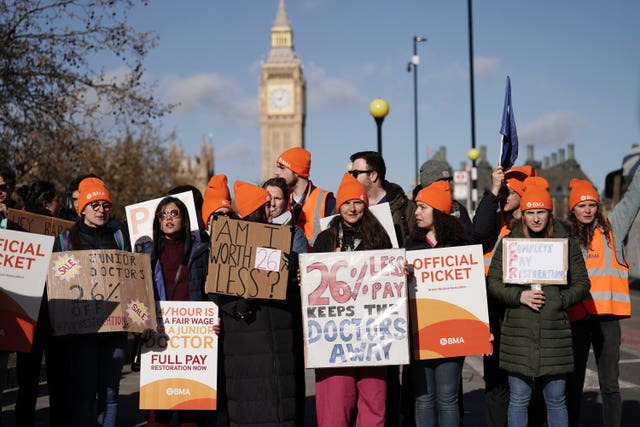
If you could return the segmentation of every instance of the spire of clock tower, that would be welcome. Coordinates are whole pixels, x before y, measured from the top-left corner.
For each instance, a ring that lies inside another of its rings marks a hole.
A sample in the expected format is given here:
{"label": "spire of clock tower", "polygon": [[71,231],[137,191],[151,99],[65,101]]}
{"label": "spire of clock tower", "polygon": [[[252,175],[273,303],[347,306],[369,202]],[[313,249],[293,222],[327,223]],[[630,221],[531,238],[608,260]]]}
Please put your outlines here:
{"label": "spire of clock tower", "polygon": [[306,110],[306,86],[301,61],[294,52],[293,43],[293,30],[286,12],[284,0],[279,0],[276,16],[271,28],[271,35],[269,52],[261,65],[262,70],[259,83],[259,102],[261,134],[262,168],[262,181],[274,176],[274,170],[277,156],[284,151],[293,147],[304,147],[304,130]]}
{"label": "spire of clock tower", "polygon": [[284,0],[279,0],[279,4],[275,19],[272,25],[271,34],[271,48],[267,58],[267,62],[286,62],[299,61],[295,54],[293,46],[293,33],[291,25],[286,12]]}

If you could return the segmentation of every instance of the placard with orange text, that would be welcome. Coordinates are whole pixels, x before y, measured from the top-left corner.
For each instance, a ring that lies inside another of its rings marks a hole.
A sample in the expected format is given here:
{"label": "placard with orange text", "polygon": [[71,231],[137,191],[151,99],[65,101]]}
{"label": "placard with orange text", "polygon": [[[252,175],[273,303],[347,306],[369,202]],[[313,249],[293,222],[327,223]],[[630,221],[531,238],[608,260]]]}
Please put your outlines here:
{"label": "placard with orange text", "polygon": [[217,408],[217,368],[218,338],[213,329],[218,320],[218,308],[213,302],[193,302],[161,301],[156,304],[158,333],[142,345],[140,380],[140,409],[185,410],[211,410]]}
{"label": "placard with orange text", "polygon": [[386,249],[365,251],[300,254],[301,291],[306,368],[397,365],[409,363],[407,293],[404,249]]}
{"label": "placard with orange text", "polygon": [[503,283],[527,284],[538,283],[544,285],[552,284],[557,285],[566,285],[568,270],[568,238],[538,238],[534,239],[520,238],[502,238],[503,250],[502,254],[503,262]]}
{"label": "placard with orange text", "polygon": [[419,360],[471,355],[489,354],[491,351],[487,297],[481,245],[466,246],[407,251],[407,260],[413,267],[413,274],[410,278],[409,285],[410,308],[414,351],[414,357]]}
{"label": "placard with orange text", "polygon": [[55,335],[112,332],[142,332],[147,329],[156,327],[154,312],[155,303],[151,277],[150,255],[146,254],[139,254],[118,250],[81,250],[54,253],[51,258],[47,279],[47,288],[51,321]]}
{"label": "placard with orange text", "polygon": [[54,241],[54,237],[37,234],[0,229],[0,350],[27,352],[31,350],[35,329],[43,294],[47,272]]}
{"label": "placard with orange text", "polygon": [[[153,226],[155,211],[160,202],[167,196],[130,205],[125,207],[129,234],[134,252],[143,252],[141,249],[145,242],[150,242],[153,238]],[[179,193],[171,196],[182,201],[185,205],[189,214],[191,232],[195,233],[196,238],[200,239],[198,223],[199,225],[192,193],[188,190],[187,192]]]}

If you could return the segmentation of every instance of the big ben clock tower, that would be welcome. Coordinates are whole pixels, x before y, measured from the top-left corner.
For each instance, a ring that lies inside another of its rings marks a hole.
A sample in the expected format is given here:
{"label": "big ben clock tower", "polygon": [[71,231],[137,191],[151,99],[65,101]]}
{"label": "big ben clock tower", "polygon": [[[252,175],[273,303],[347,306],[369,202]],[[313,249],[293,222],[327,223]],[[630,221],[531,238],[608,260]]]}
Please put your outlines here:
{"label": "big ben clock tower", "polygon": [[259,85],[259,103],[261,130],[262,170],[262,181],[274,176],[274,167],[279,154],[292,147],[304,147],[304,131],[306,108],[306,91],[301,62],[294,52],[292,28],[286,13],[284,0],[279,0],[278,10],[271,29],[271,45],[267,58],[262,64],[262,69]]}

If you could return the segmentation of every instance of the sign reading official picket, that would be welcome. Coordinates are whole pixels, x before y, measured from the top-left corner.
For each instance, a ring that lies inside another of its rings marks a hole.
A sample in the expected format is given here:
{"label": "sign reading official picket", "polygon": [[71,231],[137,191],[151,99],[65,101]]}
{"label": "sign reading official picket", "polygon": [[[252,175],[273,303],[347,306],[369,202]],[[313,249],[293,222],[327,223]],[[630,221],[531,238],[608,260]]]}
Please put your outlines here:
{"label": "sign reading official picket", "polygon": [[156,327],[156,319],[154,315],[154,297],[151,278],[150,256],[146,254],[138,254],[117,250],[82,250],[55,253],[50,262],[47,278],[47,288],[51,320],[55,335],[126,331],[131,332],[142,332],[146,329]]}
{"label": "sign reading official picket", "polygon": [[215,216],[212,226],[209,267],[205,288],[207,292],[224,294],[249,298],[285,300],[289,272],[288,261],[292,244],[292,230],[290,226],[244,221],[221,216]]}
{"label": "sign reading official picket", "polygon": [[481,245],[466,246],[407,251],[407,259],[414,269],[409,285],[410,306],[414,353],[417,360],[483,354],[491,353],[489,324],[482,250]]}
{"label": "sign reading official picket", "polygon": [[305,347],[305,364],[307,368],[396,365],[409,363],[406,277],[404,272],[405,254],[404,248],[386,250],[300,254],[301,290]]}
{"label": "sign reading official picket", "polygon": [[142,346],[140,380],[140,409],[181,410],[214,410],[217,405],[217,368],[218,338],[214,331],[214,326],[218,320],[218,308],[213,302],[195,302],[159,301],[156,307],[158,331]]}
{"label": "sign reading official picket", "polygon": [[50,236],[0,229],[0,350],[30,352],[32,344],[45,284],[46,275],[53,246],[54,237]]}
{"label": "sign reading official picket", "polygon": [[568,240],[560,238],[547,238],[527,239],[503,238],[503,283],[527,284],[538,283],[543,285],[550,284],[567,284],[568,258]]}

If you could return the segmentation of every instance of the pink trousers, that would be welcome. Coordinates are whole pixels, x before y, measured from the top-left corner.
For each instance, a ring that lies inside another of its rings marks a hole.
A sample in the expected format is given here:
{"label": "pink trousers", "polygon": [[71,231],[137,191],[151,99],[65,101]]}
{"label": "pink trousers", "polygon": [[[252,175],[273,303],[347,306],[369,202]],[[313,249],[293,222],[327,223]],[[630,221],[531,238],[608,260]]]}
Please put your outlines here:
{"label": "pink trousers", "polygon": [[316,380],[316,408],[318,427],[352,427],[352,417],[354,409],[357,404],[357,412],[356,427],[365,427],[384,426],[385,416],[386,388],[387,367],[351,367],[349,368],[324,368],[315,370]]}

